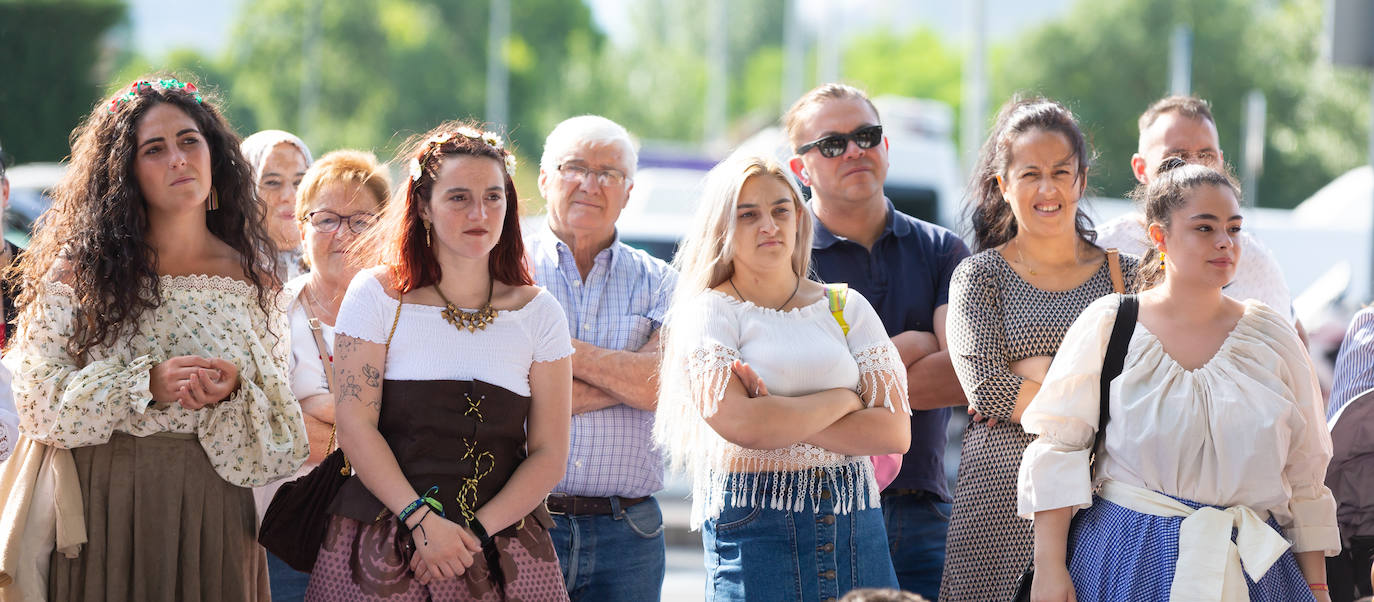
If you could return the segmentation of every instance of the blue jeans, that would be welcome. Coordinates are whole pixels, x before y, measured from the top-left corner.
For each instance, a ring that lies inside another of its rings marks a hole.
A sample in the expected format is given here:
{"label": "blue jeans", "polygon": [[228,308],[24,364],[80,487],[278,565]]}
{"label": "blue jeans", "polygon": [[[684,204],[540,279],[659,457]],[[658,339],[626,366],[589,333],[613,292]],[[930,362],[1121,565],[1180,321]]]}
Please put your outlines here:
{"label": "blue jeans", "polygon": [[662,514],[657,500],[652,498],[626,509],[619,508],[618,498],[613,498],[613,513],[609,515],[553,515],[556,527],[550,531],[570,600],[618,602],[622,601],[632,602],[660,600],[665,573],[665,549]]}
{"label": "blue jeans", "polygon": [[271,598],[273,602],[294,602],[303,600],[310,578],[310,574],[297,571],[293,569],[282,560],[271,553],[267,551],[267,557]]}
{"label": "blue jeans", "polygon": [[901,589],[919,594],[933,602],[937,600],[944,566],[946,538],[952,507],[931,493],[920,494],[882,495],[882,507],[891,557]]}
{"label": "blue jeans", "polygon": [[[730,484],[726,484],[725,507],[717,518],[705,520],[702,531],[707,573],[706,600],[746,601],[763,600],[809,601],[839,598],[856,588],[895,588],[898,584],[887,549],[881,510],[872,508],[837,515],[831,494],[836,488],[827,486],[817,504],[808,500],[803,511],[774,510],[768,507],[769,492],[762,492],[760,503],[738,507],[731,504]],[[731,475],[732,479],[751,479],[754,475]]]}

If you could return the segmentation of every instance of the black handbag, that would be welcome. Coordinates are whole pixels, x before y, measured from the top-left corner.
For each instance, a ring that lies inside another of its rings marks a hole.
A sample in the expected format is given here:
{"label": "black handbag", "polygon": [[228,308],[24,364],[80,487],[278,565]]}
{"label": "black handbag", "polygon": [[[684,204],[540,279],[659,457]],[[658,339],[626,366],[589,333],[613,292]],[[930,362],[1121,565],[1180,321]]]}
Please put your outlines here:
{"label": "black handbag", "polygon": [[[1139,301],[1136,295],[1121,295],[1121,302],[1108,343],[1104,359],[1100,381],[1100,403],[1099,422],[1093,446],[1095,451],[1089,465],[1094,464],[1096,450],[1100,449],[1106,426],[1109,421],[1110,384],[1122,371],[1131,336],[1138,318]],[[1017,580],[1011,602],[1029,602],[1034,576],[1034,558]],[[1078,520],[1079,515],[1075,515],[1074,521]],[[1074,529],[1071,522],[1070,533]]]}
{"label": "black handbag", "polygon": [[[335,447],[336,428],[331,434],[329,445],[332,451],[320,464],[304,476],[284,484],[277,490],[264,513],[257,542],[297,571],[311,573],[326,533],[330,515],[327,510],[339,490],[350,477],[352,470],[342,449]],[[309,324],[316,341],[325,370],[329,390],[334,391],[331,354],[324,342],[319,322],[315,317],[309,317]],[[400,315],[401,303],[398,299],[396,315],[386,342],[387,349]]]}
{"label": "black handbag", "polygon": [[258,542],[296,571],[308,572],[312,571],[327,529],[329,516],[327,509],[339,490],[349,477],[350,469],[342,449],[336,449],[305,476],[284,484],[275,493],[264,515],[258,537]]}

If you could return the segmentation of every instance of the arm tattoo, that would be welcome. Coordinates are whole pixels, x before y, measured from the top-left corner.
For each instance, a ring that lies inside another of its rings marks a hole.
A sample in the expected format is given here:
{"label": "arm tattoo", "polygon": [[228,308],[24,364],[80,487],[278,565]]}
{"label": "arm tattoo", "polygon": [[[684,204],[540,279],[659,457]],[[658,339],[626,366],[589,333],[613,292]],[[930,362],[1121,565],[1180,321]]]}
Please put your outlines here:
{"label": "arm tattoo", "polygon": [[363,374],[369,387],[378,388],[381,383],[381,374],[376,368],[369,364],[365,364],[362,368]]}
{"label": "arm tattoo", "polygon": [[335,343],[337,348],[335,351],[335,356],[341,356],[346,354],[350,354],[354,351],[358,341],[352,337],[344,336],[338,336]]}
{"label": "arm tattoo", "polygon": [[342,404],[354,401],[361,401],[360,395],[362,387],[356,383],[356,376],[346,369],[340,371],[340,375],[343,382],[340,387],[338,402]]}

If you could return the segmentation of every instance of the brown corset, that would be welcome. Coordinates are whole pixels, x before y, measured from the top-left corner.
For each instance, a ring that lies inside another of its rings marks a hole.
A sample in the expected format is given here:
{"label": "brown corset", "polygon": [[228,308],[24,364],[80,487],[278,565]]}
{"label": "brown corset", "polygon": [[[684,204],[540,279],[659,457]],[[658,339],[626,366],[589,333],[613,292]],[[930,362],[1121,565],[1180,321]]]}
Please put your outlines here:
{"label": "brown corset", "polygon": [[[531,404],[530,397],[517,395],[506,389],[480,381],[434,380],[430,381],[384,380],[378,429],[388,444],[410,485],[422,495],[434,485],[440,489],[434,497],[442,503],[447,517],[461,524],[500,490],[527,455],[525,424]],[[346,481],[329,507],[329,512],[371,524],[389,515],[389,510],[355,477]]]}

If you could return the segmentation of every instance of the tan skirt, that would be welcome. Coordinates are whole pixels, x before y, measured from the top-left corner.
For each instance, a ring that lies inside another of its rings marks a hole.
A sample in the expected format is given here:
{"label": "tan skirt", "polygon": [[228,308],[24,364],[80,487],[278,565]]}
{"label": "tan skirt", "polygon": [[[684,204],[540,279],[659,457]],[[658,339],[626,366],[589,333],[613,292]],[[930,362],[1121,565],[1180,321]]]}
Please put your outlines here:
{"label": "tan skirt", "polygon": [[264,550],[256,544],[256,520],[252,490],[229,484],[217,475],[195,435],[166,433],[143,438],[116,432],[108,444],[72,449],[81,486],[89,541],[75,560],[54,553],[49,584],[50,601],[138,600],[143,601],[266,601],[270,599]]}

